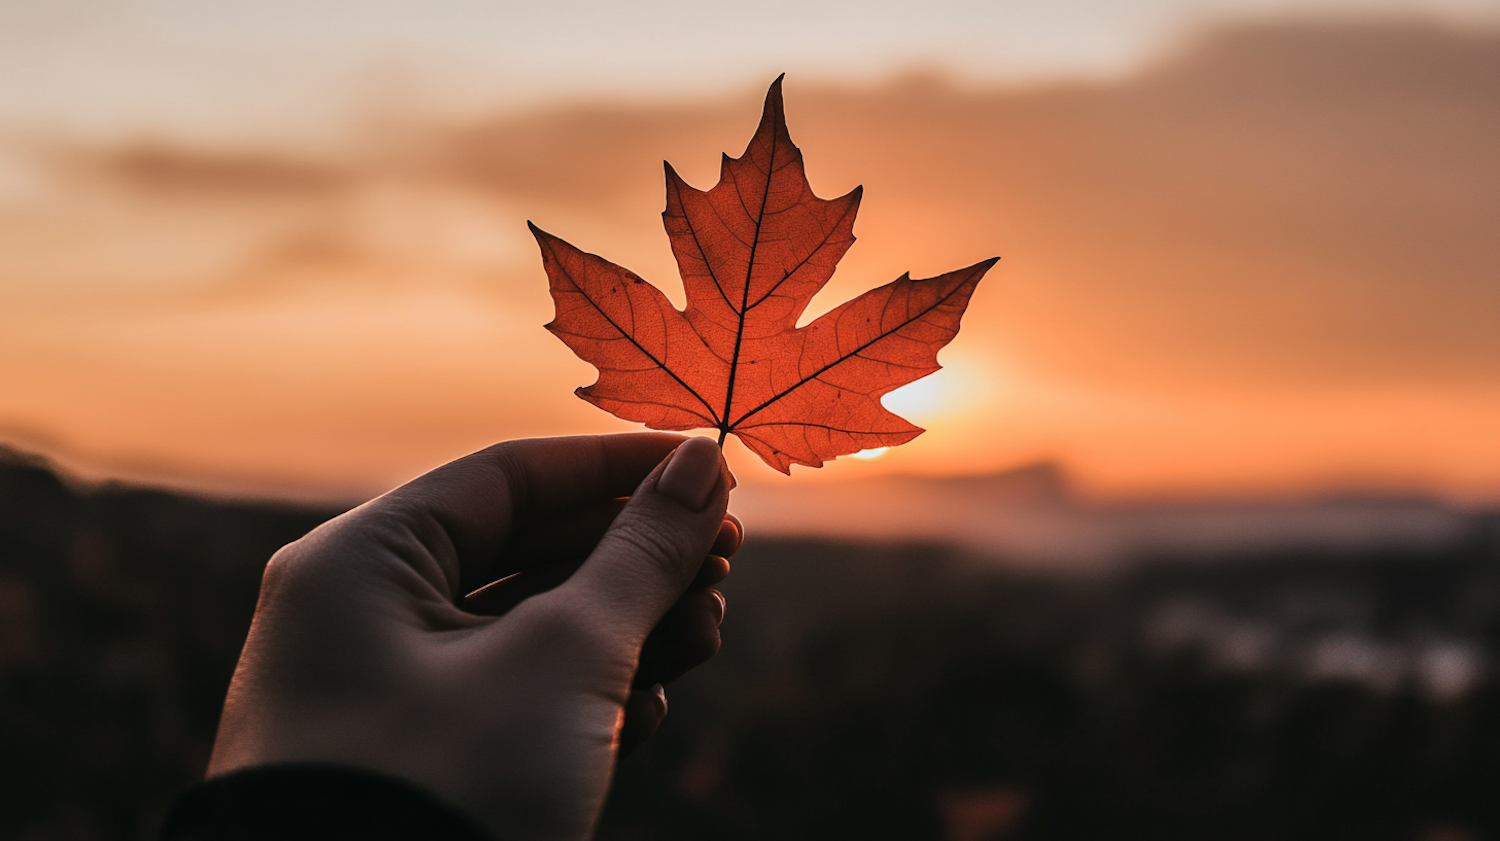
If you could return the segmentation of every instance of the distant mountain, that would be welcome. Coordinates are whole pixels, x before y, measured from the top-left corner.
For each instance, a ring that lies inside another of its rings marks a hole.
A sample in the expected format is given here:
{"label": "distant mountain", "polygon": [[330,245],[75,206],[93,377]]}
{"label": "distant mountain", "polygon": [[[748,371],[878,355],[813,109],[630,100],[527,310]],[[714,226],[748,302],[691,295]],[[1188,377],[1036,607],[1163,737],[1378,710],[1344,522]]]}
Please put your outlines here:
{"label": "distant mountain", "polygon": [[779,485],[774,481],[747,483],[735,491],[732,507],[752,531],[777,535],[882,541],[903,540],[951,544],[977,556],[1005,564],[1076,571],[1114,568],[1145,556],[1217,557],[1238,556],[1295,548],[1347,550],[1440,548],[1467,539],[1484,518],[1429,498],[1359,495],[1257,500],[1166,500],[1126,502],[1088,501],[1073,491],[1060,465],[1040,463],[997,474],[951,478],[890,475],[867,479]]}

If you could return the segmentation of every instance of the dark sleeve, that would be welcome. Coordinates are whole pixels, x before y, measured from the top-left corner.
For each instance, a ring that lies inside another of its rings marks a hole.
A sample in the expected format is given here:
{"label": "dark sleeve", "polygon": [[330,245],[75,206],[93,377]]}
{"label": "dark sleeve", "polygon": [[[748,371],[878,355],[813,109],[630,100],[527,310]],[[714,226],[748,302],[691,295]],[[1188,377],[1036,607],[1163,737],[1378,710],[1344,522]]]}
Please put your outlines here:
{"label": "dark sleeve", "polygon": [[160,841],[357,841],[494,841],[471,818],[414,784],[393,777],[344,766],[312,764],[285,764],[251,768],[208,780],[181,794],[166,818]]}

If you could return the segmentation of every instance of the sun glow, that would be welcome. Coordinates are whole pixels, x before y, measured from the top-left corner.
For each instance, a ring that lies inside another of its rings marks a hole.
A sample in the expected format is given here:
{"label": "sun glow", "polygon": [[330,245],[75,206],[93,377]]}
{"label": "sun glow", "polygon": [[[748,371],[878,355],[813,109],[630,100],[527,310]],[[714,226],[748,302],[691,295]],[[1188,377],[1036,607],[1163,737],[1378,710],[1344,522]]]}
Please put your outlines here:
{"label": "sun glow", "polygon": [[904,417],[929,417],[938,413],[947,407],[948,402],[944,383],[934,374],[894,390],[883,397],[881,403],[889,410]]}
{"label": "sun glow", "polygon": [[879,447],[877,448],[865,449],[853,454],[852,457],[858,459],[869,460],[878,458],[886,453],[890,447]]}
{"label": "sun glow", "polygon": [[947,349],[942,354],[943,369],[889,392],[882,397],[882,405],[890,411],[918,425],[926,425],[951,420],[956,416],[981,410],[990,403],[1001,389],[997,366],[994,361],[979,359],[961,350]]}

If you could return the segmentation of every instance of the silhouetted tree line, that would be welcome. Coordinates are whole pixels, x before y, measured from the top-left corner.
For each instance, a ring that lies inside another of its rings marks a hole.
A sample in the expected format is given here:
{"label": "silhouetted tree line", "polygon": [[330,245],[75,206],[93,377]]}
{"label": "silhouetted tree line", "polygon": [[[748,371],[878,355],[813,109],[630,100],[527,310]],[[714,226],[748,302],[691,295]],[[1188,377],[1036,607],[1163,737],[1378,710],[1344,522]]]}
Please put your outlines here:
{"label": "silhouetted tree line", "polygon": [[[1027,574],[939,547],[751,539],[726,582],[725,648],[714,662],[670,687],[671,715],[652,744],[623,763],[600,835],[604,839],[1195,839],[1403,839],[1435,841],[1500,838],[1500,548],[1496,518],[1475,517],[1470,538],[1435,551],[1284,553],[1274,557],[1148,559],[1108,575]],[[214,502],[131,488],[73,489],[42,464],[11,454],[0,465],[0,835],[21,839],[149,839],[175,791],[202,775],[222,698],[254,607],[260,568],[275,550],[337,511]]]}

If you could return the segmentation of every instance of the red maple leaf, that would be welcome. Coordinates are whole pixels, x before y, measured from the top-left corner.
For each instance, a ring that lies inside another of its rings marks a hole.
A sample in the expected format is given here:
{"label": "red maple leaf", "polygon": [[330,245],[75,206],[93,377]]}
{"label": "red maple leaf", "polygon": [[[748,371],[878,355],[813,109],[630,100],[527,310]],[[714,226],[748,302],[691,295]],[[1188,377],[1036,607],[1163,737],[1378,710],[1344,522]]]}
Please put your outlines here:
{"label": "red maple leaf", "polygon": [[885,409],[879,399],[891,390],[938,370],[937,352],[954,337],[974,288],[998,257],[929,279],[902,278],[852,299],[799,329],[795,324],[855,239],[852,228],[863,188],[829,201],[814,195],[805,175],[801,153],[788,136],[778,78],[769,89],[759,127],[740,159],[723,158],[719,183],[706,193],[690,187],[666,164],[667,202],[663,218],[684,283],[687,307],[679,312],[658,289],[630,271],[529,225],[538,240],[557,313],[547,328],[600,372],[596,383],[576,390],[578,396],[621,418],[662,430],[718,429],[720,445],[731,432],[769,464],[786,474],[793,463],[815,467],[838,455],[908,442],[924,431]]}

